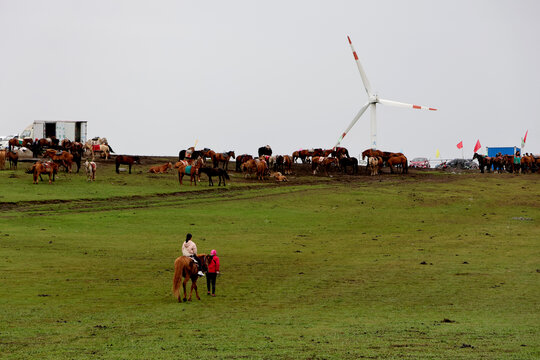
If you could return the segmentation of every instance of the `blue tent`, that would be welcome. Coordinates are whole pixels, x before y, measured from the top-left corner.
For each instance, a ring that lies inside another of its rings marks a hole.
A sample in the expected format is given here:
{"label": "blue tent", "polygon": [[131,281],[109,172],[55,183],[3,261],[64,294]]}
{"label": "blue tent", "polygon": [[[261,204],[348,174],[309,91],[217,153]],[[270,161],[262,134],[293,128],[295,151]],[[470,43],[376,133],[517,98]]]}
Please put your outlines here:
{"label": "blue tent", "polygon": [[487,156],[490,157],[495,157],[499,152],[503,155],[514,155],[516,151],[520,151],[521,153],[521,149],[517,147],[487,147]]}

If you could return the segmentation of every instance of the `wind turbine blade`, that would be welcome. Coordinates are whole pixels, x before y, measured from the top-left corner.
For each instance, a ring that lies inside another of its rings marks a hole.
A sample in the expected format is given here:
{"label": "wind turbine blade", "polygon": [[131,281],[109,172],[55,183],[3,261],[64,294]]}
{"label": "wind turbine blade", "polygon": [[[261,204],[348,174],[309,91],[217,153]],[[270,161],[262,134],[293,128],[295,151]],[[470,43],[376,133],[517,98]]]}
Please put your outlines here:
{"label": "wind turbine blade", "polygon": [[347,36],[350,46],[352,51],[359,71],[365,88],[367,93],[370,98],[372,94],[373,94],[371,86],[364,70],[360,62],[356,52],[349,36]]}
{"label": "wind turbine blade", "polygon": [[378,101],[380,103],[386,105],[397,107],[410,108],[415,109],[430,110],[435,111],[438,109],[425,106],[411,104],[400,102],[382,99],[379,98]]}
{"label": "wind turbine blade", "polygon": [[355,124],[358,120],[363,114],[367,109],[369,107],[370,103],[367,103],[362,107],[346,129],[342,134],[339,139],[334,148],[338,146],[346,135]]}

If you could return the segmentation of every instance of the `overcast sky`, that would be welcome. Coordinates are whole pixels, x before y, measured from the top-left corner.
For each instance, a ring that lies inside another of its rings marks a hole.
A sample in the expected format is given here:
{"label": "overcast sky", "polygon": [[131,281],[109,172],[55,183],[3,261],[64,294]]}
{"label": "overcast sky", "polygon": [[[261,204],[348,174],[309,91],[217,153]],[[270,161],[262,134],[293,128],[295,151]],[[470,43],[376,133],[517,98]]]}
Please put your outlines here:
{"label": "overcast sky", "polygon": [[[383,98],[438,108],[436,112],[377,106],[379,149],[404,152],[408,157],[423,156],[434,158],[438,148],[442,158],[462,157],[455,144],[463,140],[465,157],[470,157],[477,138],[485,146],[520,146],[520,138],[529,130],[526,151],[540,153],[539,101],[540,97],[540,1],[336,1],[135,1],[49,1],[0,0],[0,135],[17,134],[35,120],[88,120],[88,137],[105,136],[117,153],[132,154],[174,155],[198,141],[197,148],[208,147],[218,151],[236,150],[236,154],[256,152],[259,146],[270,144],[276,153],[285,154],[301,148],[331,148],[357,112],[368,100],[347,40],[349,34],[374,90]],[[341,144],[356,155],[370,146],[369,112],[365,113]]]}

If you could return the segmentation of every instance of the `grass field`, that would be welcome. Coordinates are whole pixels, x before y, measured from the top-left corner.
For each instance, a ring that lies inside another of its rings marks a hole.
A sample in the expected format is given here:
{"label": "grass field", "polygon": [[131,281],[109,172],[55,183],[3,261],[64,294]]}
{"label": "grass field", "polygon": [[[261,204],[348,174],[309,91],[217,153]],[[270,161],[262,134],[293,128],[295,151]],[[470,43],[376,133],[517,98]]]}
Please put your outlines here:
{"label": "grass field", "polygon": [[[32,185],[31,175],[18,170],[0,172],[0,359],[206,359],[210,358],[299,359],[540,359],[540,176],[419,173],[408,176],[358,177],[292,177],[288,185],[266,184],[234,177],[225,189],[209,188],[205,182],[196,187],[179,186],[174,174],[158,176],[140,172],[115,174],[112,166],[99,164],[97,182],[88,184],[84,175],[61,175],[54,184]],[[192,233],[201,253],[217,249],[222,265],[215,298],[207,297],[205,278],[198,280],[202,300],[179,304],[171,293],[173,264],[187,232]]]}

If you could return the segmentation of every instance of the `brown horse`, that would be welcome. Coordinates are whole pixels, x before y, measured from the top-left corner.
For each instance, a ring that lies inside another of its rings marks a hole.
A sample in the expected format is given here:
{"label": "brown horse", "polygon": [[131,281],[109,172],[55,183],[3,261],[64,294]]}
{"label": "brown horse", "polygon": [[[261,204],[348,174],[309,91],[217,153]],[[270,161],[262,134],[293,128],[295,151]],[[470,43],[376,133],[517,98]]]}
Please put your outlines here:
{"label": "brown horse", "polygon": [[257,169],[257,161],[261,161],[263,160],[254,159],[250,159],[242,163],[241,167],[242,171],[244,174],[244,178],[246,178],[252,173],[256,173]]}
{"label": "brown horse", "polygon": [[266,161],[261,159],[252,159],[247,161],[242,164],[242,170],[246,179],[249,174],[256,173],[256,177],[260,180],[264,180],[264,178],[268,169],[268,167]]}
{"label": "brown horse", "polygon": [[393,166],[396,166],[401,165],[402,170],[400,171],[405,174],[408,173],[408,163],[407,158],[403,155],[399,155],[397,156],[393,156],[391,157],[386,161],[390,168],[391,172],[391,173],[395,173],[394,170]]}
{"label": "brown horse", "polygon": [[11,152],[14,147],[20,148],[21,146],[21,145],[20,141],[18,137],[13,137],[15,138],[11,138],[8,142],[8,150]]}
{"label": "brown horse", "polygon": [[5,150],[0,150],[0,170],[3,170],[5,166],[6,152]]}
{"label": "brown horse", "polygon": [[521,165],[522,171],[523,173],[532,172],[535,162],[534,156],[526,154],[522,156],[521,161]]}
{"label": "brown horse", "polygon": [[119,169],[121,164],[128,165],[129,167],[129,174],[131,174],[131,169],[133,164],[135,163],[140,164],[140,160],[139,156],[138,156],[137,156],[118,155],[115,160],[116,164],[116,173],[119,174]]}
{"label": "brown horse", "polygon": [[376,157],[383,156],[383,152],[378,150],[372,149],[367,149],[362,152],[362,160],[363,160],[367,157]]}
{"label": "brown horse", "polygon": [[164,165],[151,167],[149,170],[150,173],[155,173],[153,174],[160,173],[164,173],[168,172],[168,170],[172,168],[172,164],[173,163],[169,162],[165,164]]}
{"label": "brown horse", "polygon": [[214,153],[212,159],[214,168],[218,168],[220,163],[223,163],[223,169],[228,170],[228,164],[231,157],[235,160],[235,155],[234,151],[230,151],[226,153]]}
{"label": "brown horse", "polygon": [[323,155],[324,157],[328,157],[332,155],[334,151],[333,149],[326,149],[328,150],[323,150]]}
{"label": "brown horse", "polygon": [[[178,300],[178,302],[187,301],[187,300],[191,301],[193,289],[195,289],[197,299],[200,300],[196,283],[198,278],[198,274],[199,269],[191,258],[186,256],[179,256],[174,263],[175,270],[173,280],[173,285],[172,290],[175,296]],[[206,254],[196,254],[202,266],[200,270],[206,272],[208,268],[209,256]],[[186,285],[189,280],[191,280],[191,288],[189,298],[186,299],[187,296]],[[180,297],[180,283],[182,283],[183,291],[183,298]]]}
{"label": "brown horse", "polygon": [[283,158],[284,173],[285,175],[289,175],[292,174],[292,167],[293,161],[292,157],[288,155],[284,155]]}
{"label": "brown horse", "polygon": [[49,185],[55,180],[55,175],[58,171],[58,164],[52,161],[44,162],[38,161],[27,171],[33,173],[33,184],[38,184],[39,180],[37,179],[41,179],[41,174],[49,174]]}
{"label": "brown horse", "polygon": [[63,166],[66,170],[66,172],[71,172],[71,169],[73,161],[73,154],[70,153],[66,151],[62,151],[58,154],[54,149],[47,149],[44,154],[43,157],[48,157],[53,161]]}
{"label": "brown horse", "polygon": [[17,169],[17,167],[19,156],[17,152],[13,151],[7,151],[6,156],[6,157],[8,160],[10,165],[10,169]]}
{"label": "brown horse", "polygon": [[190,184],[192,186],[194,182],[197,186],[197,181],[200,180],[199,168],[201,168],[204,164],[204,160],[201,158],[199,158],[190,165],[187,161],[180,161],[175,165],[179,165],[178,170],[178,176],[180,185],[182,185],[183,175],[190,175]]}
{"label": "brown horse", "polygon": [[339,167],[339,163],[337,158],[329,157],[318,156],[314,156],[312,159],[312,165],[313,175],[315,175],[318,170],[323,169],[325,173],[326,176],[328,176],[328,171],[331,166],[334,165]]}
{"label": "brown horse", "polygon": [[[303,164],[307,162],[308,164],[311,160],[309,159],[313,156],[314,152],[315,151],[309,150],[301,150],[299,151],[298,152],[298,157],[301,160]],[[294,153],[293,154],[294,156]]]}
{"label": "brown horse", "polygon": [[236,157],[236,170],[237,172],[241,171],[241,165],[245,162],[249,160],[253,159],[253,155],[243,154]]}
{"label": "brown horse", "polygon": [[63,139],[60,144],[60,148],[64,150],[68,151],[70,150],[72,145],[72,141],[68,139]]}

